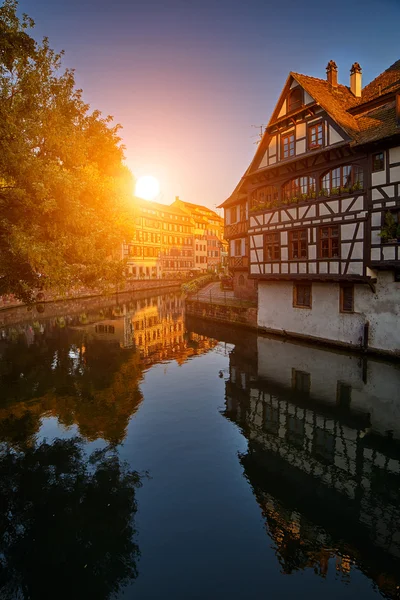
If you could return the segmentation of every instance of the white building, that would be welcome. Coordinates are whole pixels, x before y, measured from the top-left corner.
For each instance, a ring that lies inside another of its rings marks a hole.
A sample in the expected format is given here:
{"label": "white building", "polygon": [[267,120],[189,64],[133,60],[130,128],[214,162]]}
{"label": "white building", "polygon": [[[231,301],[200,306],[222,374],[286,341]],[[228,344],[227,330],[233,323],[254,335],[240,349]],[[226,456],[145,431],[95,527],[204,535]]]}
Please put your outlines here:
{"label": "white building", "polygon": [[258,326],[267,331],[400,355],[400,60],[363,88],[361,69],[357,62],[352,67],[348,86],[338,84],[336,63],[328,63],[326,80],[290,73],[252,162],[231,196],[222,205],[225,210],[225,236],[230,245],[230,258],[237,296],[254,295],[254,285],[258,286]]}

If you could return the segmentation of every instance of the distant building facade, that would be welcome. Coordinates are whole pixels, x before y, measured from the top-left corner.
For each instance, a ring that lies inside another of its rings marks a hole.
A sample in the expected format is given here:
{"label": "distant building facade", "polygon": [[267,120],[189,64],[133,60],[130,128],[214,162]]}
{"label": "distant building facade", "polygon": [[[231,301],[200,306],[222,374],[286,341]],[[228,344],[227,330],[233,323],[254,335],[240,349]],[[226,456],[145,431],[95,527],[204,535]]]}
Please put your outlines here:
{"label": "distant building facade", "polygon": [[214,211],[204,206],[182,201],[177,197],[172,205],[180,209],[190,216],[194,224],[194,245],[195,269],[202,272],[209,270],[217,271],[221,269],[223,265],[224,237],[224,220]]}
{"label": "distant building facade", "polygon": [[136,278],[150,278],[173,277],[178,274],[186,275],[194,270],[194,259],[193,224],[189,216],[183,211],[175,207],[139,199],[135,199],[136,213],[135,221],[136,227],[135,236],[131,243],[124,243],[123,248],[123,256],[127,264],[127,274]]}

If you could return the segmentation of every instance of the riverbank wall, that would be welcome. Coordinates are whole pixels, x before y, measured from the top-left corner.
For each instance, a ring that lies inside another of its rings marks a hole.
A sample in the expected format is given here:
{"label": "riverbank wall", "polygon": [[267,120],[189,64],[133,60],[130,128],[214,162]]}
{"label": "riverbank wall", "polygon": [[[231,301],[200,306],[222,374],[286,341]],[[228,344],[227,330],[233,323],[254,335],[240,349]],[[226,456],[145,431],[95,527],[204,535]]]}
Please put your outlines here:
{"label": "riverbank wall", "polygon": [[205,298],[197,300],[193,297],[185,300],[185,311],[187,316],[196,319],[200,319],[217,323],[233,325],[246,328],[268,336],[292,341],[293,343],[297,342],[339,350],[364,355],[380,356],[386,360],[393,360],[396,362],[400,360],[400,351],[393,351],[371,347],[367,347],[363,344],[357,345],[350,344],[335,340],[327,339],[304,334],[298,334],[290,331],[269,329],[258,325],[258,309],[256,305],[236,300],[216,300],[210,301]]}
{"label": "riverbank wall", "polygon": [[217,301],[213,302],[202,301],[189,298],[185,300],[185,311],[188,316],[201,318],[222,323],[227,323],[245,327],[257,330],[257,308],[253,306],[240,305],[239,303],[226,303]]}
{"label": "riverbank wall", "polygon": [[[182,281],[178,280],[156,279],[158,280],[139,280],[135,281],[117,289],[108,290],[107,292],[94,289],[89,289],[81,288],[62,297],[57,296],[49,291],[40,293],[40,298],[38,302],[42,303],[69,302],[81,299],[101,298],[113,296],[117,293],[132,293],[144,291],[154,291],[159,292],[175,288],[180,288]],[[0,296],[0,311],[26,306],[22,301],[16,299],[11,295],[7,296]]]}
{"label": "riverbank wall", "polygon": [[136,290],[92,297],[78,298],[72,298],[53,302],[41,303],[37,303],[31,306],[21,305],[0,311],[0,328],[11,326],[17,323],[22,324],[34,321],[44,321],[49,319],[82,314],[112,307],[132,301],[140,301],[148,298],[171,293],[175,294],[180,292],[180,284],[175,284],[168,287]]}

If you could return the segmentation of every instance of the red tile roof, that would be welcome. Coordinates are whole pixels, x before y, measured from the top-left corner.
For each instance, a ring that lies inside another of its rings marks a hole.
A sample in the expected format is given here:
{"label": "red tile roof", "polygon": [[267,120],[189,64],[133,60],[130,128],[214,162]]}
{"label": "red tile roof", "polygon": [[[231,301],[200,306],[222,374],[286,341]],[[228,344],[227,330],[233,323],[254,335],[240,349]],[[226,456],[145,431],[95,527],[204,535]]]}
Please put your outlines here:
{"label": "red tile roof", "polygon": [[[400,60],[398,60],[365,87],[360,98],[355,97],[348,87],[340,84],[335,87],[331,86],[328,81],[296,73],[290,73],[308,93],[349,135],[352,139],[351,145],[358,145],[392,136],[400,132],[396,122],[395,106],[394,102],[389,101],[384,96],[400,91]],[[371,109],[371,101],[378,102],[382,95],[382,105]]]}
{"label": "red tile roof", "polygon": [[358,129],[357,124],[353,116],[346,111],[350,108],[357,104],[357,100],[347,86],[339,84],[334,88],[328,81],[305,75],[296,73],[290,73],[298,82],[331,117],[348,133],[350,137],[354,136]]}
{"label": "red tile roof", "polygon": [[366,85],[362,91],[362,95],[357,104],[363,104],[377,98],[381,95],[396,91],[400,89],[400,59],[399,59],[367,85]]}
{"label": "red tile roof", "polygon": [[371,110],[356,117],[358,123],[359,131],[357,135],[357,144],[362,144],[375,141],[389,137],[400,132],[396,122],[395,100]]}

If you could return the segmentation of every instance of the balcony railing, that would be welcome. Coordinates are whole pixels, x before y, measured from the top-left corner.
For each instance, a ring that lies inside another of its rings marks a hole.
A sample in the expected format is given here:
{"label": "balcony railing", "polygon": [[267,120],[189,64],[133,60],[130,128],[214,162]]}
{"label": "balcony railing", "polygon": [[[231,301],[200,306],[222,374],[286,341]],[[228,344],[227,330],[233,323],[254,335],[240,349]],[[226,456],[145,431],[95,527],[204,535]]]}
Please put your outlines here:
{"label": "balcony railing", "polygon": [[249,260],[248,256],[238,256],[236,257],[229,257],[229,261],[228,263],[230,268],[234,269],[237,268],[247,268],[249,264]]}
{"label": "balcony railing", "polygon": [[224,235],[225,239],[239,235],[246,234],[248,229],[249,223],[248,219],[244,221],[240,221],[236,223],[229,225],[225,225],[224,230]]}

